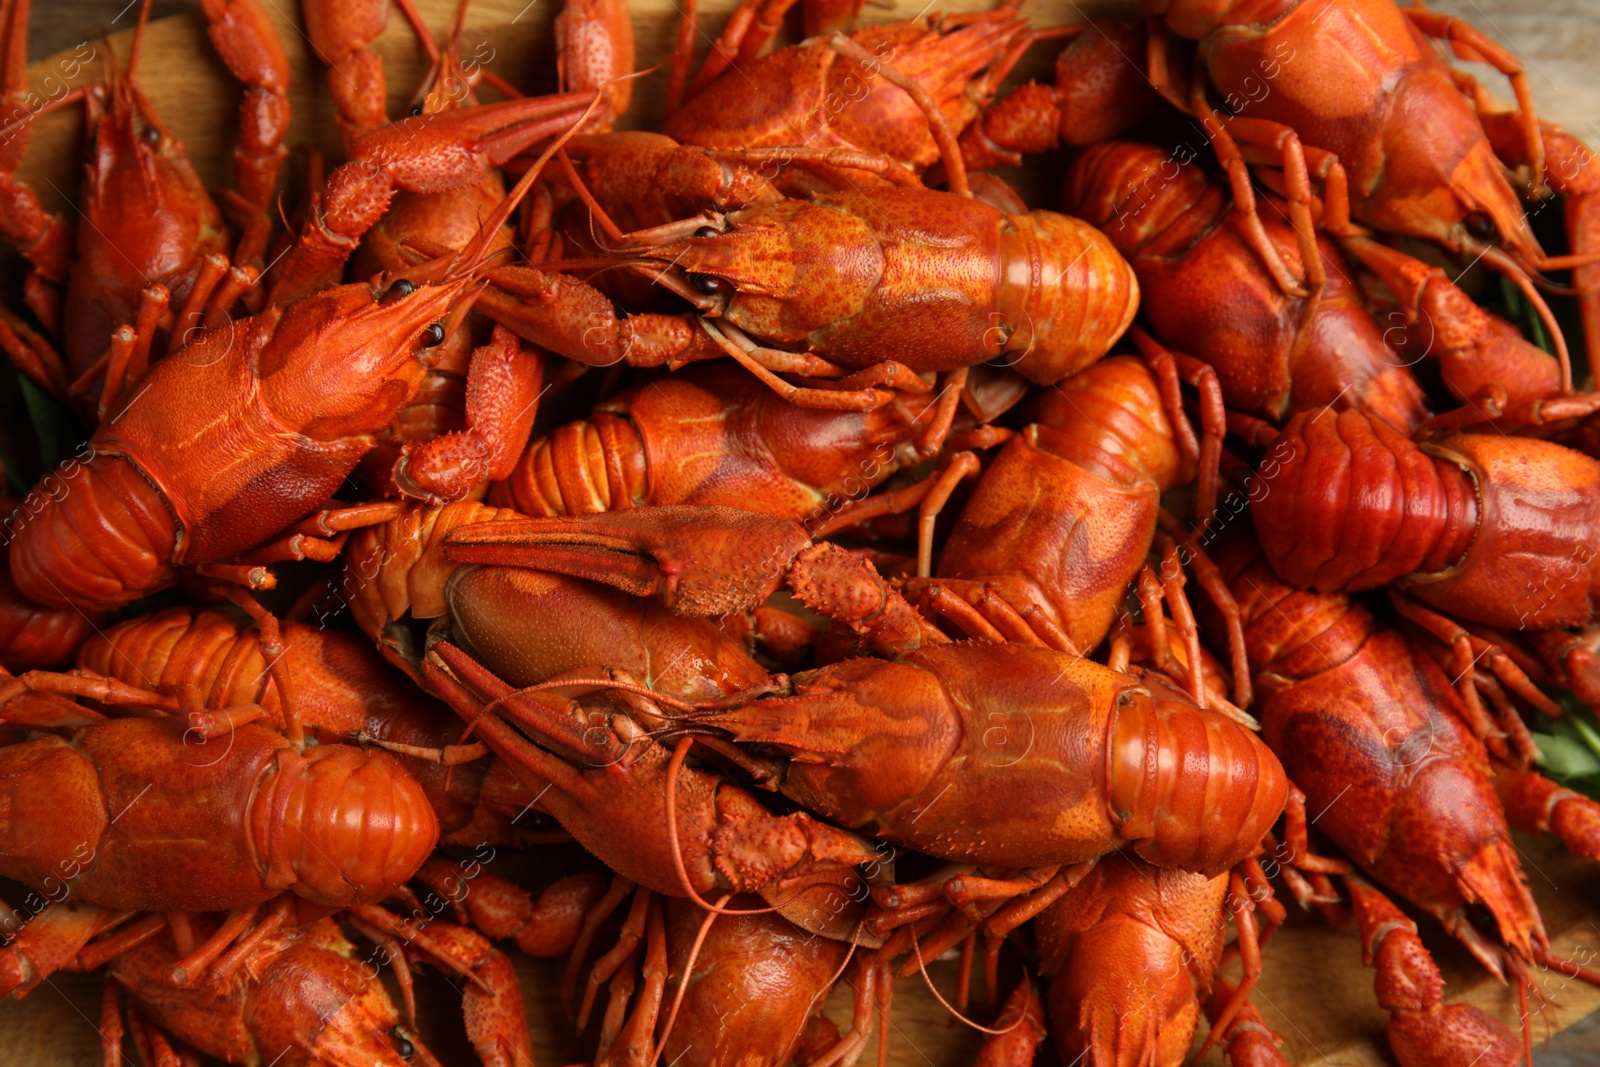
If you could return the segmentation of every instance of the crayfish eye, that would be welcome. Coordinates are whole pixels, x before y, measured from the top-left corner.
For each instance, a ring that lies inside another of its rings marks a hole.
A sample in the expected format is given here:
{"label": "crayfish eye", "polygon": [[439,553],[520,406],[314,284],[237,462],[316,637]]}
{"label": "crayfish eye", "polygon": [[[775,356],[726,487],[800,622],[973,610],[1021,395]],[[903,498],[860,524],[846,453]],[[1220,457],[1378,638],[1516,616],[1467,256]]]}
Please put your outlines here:
{"label": "crayfish eye", "polygon": [[409,280],[401,278],[395,281],[382,296],[385,300],[402,298],[411,295],[417,288],[415,284]]}
{"label": "crayfish eye", "polygon": [[140,138],[148,145],[152,147],[157,146],[162,138],[160,132],[155,126],[145,126],[140,133]]}
{"label": "crayfish eye", "polygon": [[420,342],[421,347],[428,348],[436,347],[444,342],[446,334],[444,328],[441,323],[436,322],[429,325],[423,332]]}
{"label": "crayfish eye", "polygon": [[729,291],[732,287],[726,280],[710,275],[691,275],[692,283],[699,292],[708,295],[713,295]]}
{"label": "crayfish eye", "polygon": [[419,104],[411,107],[409,114],[413,117],[418,117],[424,114],[424,109],[423,105]]}
{"label": "crayfish eye", "polygon": [[1470,235],[1479,240],[1487,241],[1496,235],[1495,227],[1491,219],[1483,212],[1471,212],[1464,217],[1463,223]]}
{"label": "crayfish eye", "polygon": [[701,239],[721,236],[721,232],[713,227],[709,226],[703,226],[694,231],[693,237]]}
{"label": "crayfish eye", "polygon": [[412,1059],[415,1053],[415,1048],[413,1044],[401,1031],[398,1025],[389,1030],[389,1036],[396,1041],[398,1055],[403,1059],[408,1061]]}

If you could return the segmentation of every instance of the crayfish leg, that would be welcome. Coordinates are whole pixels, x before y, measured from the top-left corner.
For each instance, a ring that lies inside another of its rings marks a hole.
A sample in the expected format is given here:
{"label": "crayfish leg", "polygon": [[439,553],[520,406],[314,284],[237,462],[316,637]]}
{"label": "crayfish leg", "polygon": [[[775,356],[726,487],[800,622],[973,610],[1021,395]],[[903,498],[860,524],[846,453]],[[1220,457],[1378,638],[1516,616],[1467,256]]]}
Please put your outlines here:
{"label": "crayfish leg", "polygon": [[105,978],[99,1026],[104,1067],[123,1067],[123,1049],[125,1030],[121,1006],[120,989],[115,979],[109,975]]}
{"label": "crayfish leg", "polygon": [[64,901],[47,907],[30,917],[19,915],[3,904],[4,918],[0,920],[0,931],[8,940],[0,950],[0,996],[23,996],[55,972],[70,965],[92,938],[107,926],[107,920],[115,917],[105,909],[75,901]]}
{"label": "crayfish leg", "polygon": [[[1600,249],[1600,161],[1585,143],[1553,124],[1538,121],[1536,131],[1546,159],[1543,178],[1554,192],[1565,196],[1565,225],[1570,255],[1533,261],[1541,269],[1553,269],[1564,262],[1573,267],[1571,286],[1576,293],[1593,379],[1600,380],[1600,275],[1600,266],[1593,261]],[[1502,111],[1487,109],[1493,102],[1469,76],[1456,72],[1457,79],[1474,99],[1481,124],[1497,156],[1511,166],[1526,166],[1530,159],[1524,134],[1529,121],[1522,110]]]}
{"label": "crayfish leg", "polygon": [[1459,58],[1488,64],[1508,79],[1518,104],[1518,126],[1527,160],[1529,190],[1536,193],[1543,187],[1545,180],[1545,150],[1533,104],[1532,91],[1524,69],[1512,54],[1470,24],[1456,17],[1420,8],[1401,7],[1401,11],[1422,34],[1448,42]]}
{"label": "crayfish leg", "polygon": [[1369,238],[1351,236],[1340,241],[1341,248],[1373,272],[1397,299],[1409,329],[1427,334],[1416,338],[1439,361],[1444,383],[1458,399],[1466,400],[1480,394],[1490,382],[1508,387],[1506,401],[1511,404],[1571,394],[1571,365],[1526,342],[1514,327],[1480,308],[1437,267],[1429,265]]}
{"label": "crayfish leg", "polygon": [[488,481],[508,478],[527,443],[543,392],[544,353],[523,343],[512,331],[496,324],[488,343],[473,350],[467,373],[465,429],[418,442],[406,442],[393,467],[392,480],[403,495],[436,503],[464,499]]}
{"label": "crayfish leg", "polygon": [[[645,901],[643,931],[644,956],[638,968],[640,979],[638,997],[611,1045],[596,1062],[600,1065],[628,1065],[654,1063],[659,1058],[648,1055],[656,1041],[655,1036],[666,989],[668,975],[667,938],[661,897],[642,889],[636,899]],[[633,942],[619,966],[627,966],[636,952],[637,942]]]}
{"label": "crayfish leg", "polygon": [[1496,1020],[1474,1005],[1443,1003],[1443,979],[1435,962],[1420,941],[1415,924],[1378,890],[1352,879],[1349,888],[1362,938],[1364,961],[1376,970],[1375,987],[1379,1004],[1392,1013],[1388,1029],[1390,1046],[1402,1067],[1418,1067],[1447,1062],[1474,1063],[1482,1067],[1510,1067],[1524,1057],[1524,1047]]}
{"label": "crayfish leg", "polygon": [[1238,1006],[1233,1009],[1231,1021],[1224,1026],[1218,1040],[1232,1067],[1288,1067],[1288,1061],[1281,1052],[1282,1039],[1268,1027],[1248,996],[1241,997],[1233,983],[1219,975],[1204,1009],[1214,1028],[1218,1026],[1217,1020],[1238,1001]]}
{"label": "crayfish leg", "polygon": [[994,1031],[981,1048],[975,1060],[975,1067],[1025,1067],[1033,1062],[1036,1052],[1046,1035],[1046,1025],[1043,1005],[1038,996],[1032,977],[1025,972],[1004,1006],[993,1027]]}
{"label": "crayfish leg", "polygon": [[328,88],[339,114],[339,129],[349,151],[351,138],[360,131],[386,123],[386,83],[381,59],[369,47],[386,27],[388,0],[309,0],[302,4],[305,32],[318,58],[328,65]]}
{"label": "crayfish leg", "polygon": [[[46,109],[30,103],[38,98],[28,90],[27,43],[31,0],[8,0],[0,17],[0,49],[0,98],[7,104],[5,129],[0,135],[0,191],[8,205],[0,224],[0,236],[20,250],[32,266],[24,292],[25,302],[50,332],[57,332],[60,325],[60,287],[64,284],[73,246],[73,231],[61,217],[46,212],[33,189],[16,177],[28,147],[33,120]],[[81,90],[65,94],[49,106],[59,106],[84,95]]]}
{"label": "crayfish leg", "polygon": [[0,308],[0,351],[4,351],[18,371],[31,380],[44,391],[63,404],[69,403],[72,380],[66,364],[53,345],[7,309]]}
{"label": "crayfish leg", "polygon": [[259,267],[272,222],[268,213],[281,164],[288,154],[283,142],[289,126],[290,108],[288,95],[289,67],[284,47],[258,0],[202,0],[211,43],[234,78],[246,88],[240,111],[240,140],[234,154],[234,189],[227,198],[234,222],[243,232],[234,258],[242,264]]}
{"label": "crayfish leg", "polygon": [[590,92],[604,88],[609,98],[606,110],[590,119],[585,129],[596,131],[609,131],[613,121],[626,113],[631,101],[632,81],[625,76],[632,75],[635,61],[634,26],[626,0],[566,0],[562,12],[554,19],[560,85],[563,92]]}
{"label": "crayfish leg", "polygon": [[1320,287],[1322,268],[1310,222],[1309,183],[1303,146],[1292,129],[1262,120],[1233,119],[1226,129],[1205,97],[1205,73],[1196,69],[1186,109],[1199,118],[1214,151],[1229,178],[1234,211],[1240,221],[1240,234],[1287,296],[1307,297],[1309,288],[1292,273],[1264,229],[1258,210],[1247,158],[1230,131],[1236,128],[1246,142],[1274,150],[1289,176],[1287,185],[1305,282],[1312,289]]}
{"label": "crayfish leg", "polygon": [[222,955],[254,922],[259,910],[258,906],[229,912],[225,920],[212,935],[173,965],[171,971],[172,981],[179,986],[195,984],[203,977],[208,967]]}
{"label": "crayfish leg", "polygon": [[1600,804],[1587,797],[1560,786],[1534,771],[1496,767],[1495,784],[1512,826],[1527,833],[1554,833],[1570,851],[1592,863],[1600,863]]}
{"label": "crayfish leg", "polygon": [[578,975],[598,929],[635,890],[636,884],[618,875],[614,875],[604,895],[589,908],[582,918],[582,924],[567,954],[568,958],[560,989],[560,998],[570,1015],[574,1012],[577,1002]]}
{"label": "crayfish leg", "polygon": [[494,940],[513,939],[520,950],[535,957],[552,958],[572,953],[588,916],[606,895],[607,879],[597,871],[585,871],[567,876],[547,886],[536,898],[517,884],[481,870],[464,877],[459,863],[437,857],[425,863],[415,878],[458,908],[458,919]]}

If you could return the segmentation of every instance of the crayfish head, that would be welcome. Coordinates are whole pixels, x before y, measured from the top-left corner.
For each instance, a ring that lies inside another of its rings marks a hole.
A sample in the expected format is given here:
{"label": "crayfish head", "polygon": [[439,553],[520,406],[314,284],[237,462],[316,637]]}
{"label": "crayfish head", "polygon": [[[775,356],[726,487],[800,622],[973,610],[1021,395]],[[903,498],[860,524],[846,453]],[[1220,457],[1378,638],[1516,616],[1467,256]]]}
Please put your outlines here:
{"label": "crayfish head", "polygon": [[308,436],[322,440],[362,433],[376,433],[390,425],[397,411],[411,399],[436,357],[436,351],[480,291],[470,274],[437,284],[417,285],[401,278],[390,285],[353,284],[326,289],[301,298],[281,309],[270,308],[252,321],[266,337],[257,357],[263,398],[281,418]]}
{"label": "crayfish head", "polygon": [[1543,256],[1513,188],[1476,115],[1445,77],[1411,84],[1405,108],[1397,108],[1386,125],[1383,179],[1368,196],[1359,220],[1384,231],[1437,241],[1456,251],[1476,256],[1489,246],[1501,245],[1526,269],[1532,269]]}
{"label": "crayfish head", "polygon": [[736,294],[746,292],[768,295],[784,292],[790,279],[783,267],[789,251],[781,230],[770,226],[734,227],[723,217],[715,217],[721,225],[701,224],[688,238],[636,248],[630,253],[669,267],[660,277],[704,312],[722,313]]}
{"label": "crayfish head", "polygon": [[1184,947],[1158,928],[1127,914],[1113,914],[1077,936],[1072,952],[1048,989],[1048,1011],[1062,1061],[1104,1064],[1173,1064],[1182,1062],[1191,1045],[1200,1013]]}
{"label": "crayfish head", "polygon": [[705,311],[725,314],[755,335],[772,340],[796,340],[821,327],[857,313],[882,279],[884,254],[868,223],[854,212],[798,199],[751,207],[709,220],[693,220],[661,230],[661,238],[628,253],[670,266],[674,289]]}
{"label": "crayfish head", "polygon": [[77,255],[68,289],[64,326],[67,354],[73,366],[82,369],[104,352],[107,334],[135,315],[140,291],[156,283],[167,287],[174,307],[183,305],[206,256],[230,252],[228,235],[219,211],[177,141],[130,78],[123,75],[89,92],[87,165],[80,210],[87,221],[74,229]]}
{"label": "crayfish head", "polygon": [[1007,216],[1009,226],[1002,230],[1001,251],[1003,277],[999,295],[999,326],[992,331],[1002,361],[1038,385],[1054,383],[1100,359],[1131,324],[1139,303],[1139,285],[1132,268],[1106,236],[1080,219],[1047,211],[1036,211],[1024,216]]}
{"label": "crayfish head", "polygon": [[324,921],[332,931],[292,947],[278,955],[264,971],[245,1008],[245,1023],[264,1059],[284,1064],[326,1064],[332,1067],[404,1067],[434,1059],[400,1024],[399,1012],[382,985],[372,974],[372,964],[354,959],[354,948],[328,919]]}
{"label": "crayfish head", "polygon": [[[106,229],[122,238],[131,222],[145,227],[162,223],[207,231],[220,251],[225,237],[218,210],[191,165],[182,146],[137,87],[125,77],[90,95],[91,111],[88,179],[84,188],[85,213],[94,219],[96,210],[103,212]],[[187,216],[169,220],[156,216],[159,211]]]}

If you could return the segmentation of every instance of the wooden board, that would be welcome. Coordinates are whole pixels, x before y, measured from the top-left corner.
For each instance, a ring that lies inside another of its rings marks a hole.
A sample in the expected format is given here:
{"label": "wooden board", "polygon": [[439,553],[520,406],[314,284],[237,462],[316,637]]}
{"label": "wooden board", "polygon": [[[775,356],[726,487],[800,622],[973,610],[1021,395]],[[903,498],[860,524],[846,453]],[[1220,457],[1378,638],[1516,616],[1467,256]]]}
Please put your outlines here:
{"label": "wooden board", "polygon": [[[1270,1025],[1285,1037],[1292,1061],[1310,1067],[1363,1067],[1390,1063],[1383,1037],[1387,1015],[1376,1007],[1355,937],[1297,914],[1269,947],[1258,1002]],[[1463,15],[1512,48],[1527,66],[1545,116],[1600,144],[1592,116],[1600,114],[1600,78],[1592,62],[1600,47],[1595,1],[1437,0],[1432,7]],[[164,121],[182,139],[203,178],[215,189],[227,186],[239,91],[212,54],[197,16],[178,16],[153,23],[147,31],[140,83]],[[99,1062],[99,983],[93,976],[59,975],[24,1002],[0,1002],[0,1063],[22,1067],[86,1067]],[[553,89],[552,26],[557,0],[474,0],[462,50],[529,92]],[[1600,958],[1600,874],[1548,843],[1517,839],[1556,951],[1592,964]],[[913,977],[898,985],[889,1062],[897,1067],[955,1067],[969,1062],[982,1036],[959,1027]],[[323,78],[292,15],[292,0],[263,0],[285,41],[293,66],[291,145],[308,145],[337,159],[338,146]],[[81,121],[75,108],[40,115],[23,171],[52,209],[70,212]],[[106,2],[84,24],[83,39],[30,67],[31,83],[44,100],[97,77],[105,46],[98,29],[129,26],[130,11],[114,22],[122,3]],[[1453,997],[1474,1002],[1516,1026],[1515,1001],[1433,925],[1424,923],[1425,939],[1441,961]],[[519,963],[544,1065],[574,1062],[582,1047],[560,1038],[568,1029],[552,996],[557,967],[524,961]],[[1541,1039],[1600,1009],[1600,992],[1551,971],[1538,978],[1550,1002],[1535,1007],[1535,1036]],[[375,44],[389,75],[391,113],[400,113],[422,72],[423,54],[398,16]],[[664,56],[674,30],[676,10],[671,0],[634,0],[641,67]],[[446,1064],[471,1062],[452,1020],[448,986],[426,982],[424,1003]],[[1129,4],[1103,3],[1041,5],[1029,14],[1039,26],[1129,9]],[[641,81],[631,122],[647,128],[658,119],[664,73]],[[442,33],[454,5],[446,0],[418,0],[429,24]],[[1568,1064],[1600,1063],[1599,1037],[1571,1046]],[[714,34],[731,6],[729,0],[705,0],[706,30]],[[936,983],[949,994],[953,987],[953,964],[943,960],[930,966]],[[829,1013],[843,1024],[849,1015],[842,992],[830,1002]],[[952,0],[945,9],[987,8],[991,0]],[[901,12],[871,6],[874,19],[916,13],[920,3]],[[124,30],[109,38],[110,48],[125,55],[129,34]],[[1047,66],[1048,50],[1043,50],[1024,74]],[[47,4],[39,4],[35,22],[53,17]],[[72,0],[66,9],[83,12],[89,0]]]}

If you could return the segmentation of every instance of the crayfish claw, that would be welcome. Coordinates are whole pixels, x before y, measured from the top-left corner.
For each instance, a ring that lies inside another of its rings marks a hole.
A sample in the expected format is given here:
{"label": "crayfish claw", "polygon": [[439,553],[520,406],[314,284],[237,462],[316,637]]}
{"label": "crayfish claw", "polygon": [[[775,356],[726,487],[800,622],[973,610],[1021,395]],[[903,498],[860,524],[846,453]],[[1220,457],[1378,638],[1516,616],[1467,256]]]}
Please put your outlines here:
{"label": "crayfish claw", "polygon": [[478,524],[457,529],[447,539],[446,557],[457,563],[486,563],[548,571],[603,582],[636,596],[660,595],[668,608],[682,615],[717,616],[757,606],[779,587],[796,555],[811,542],[802,526],[787,520],[721,506],[671,506],[588,515]]}

